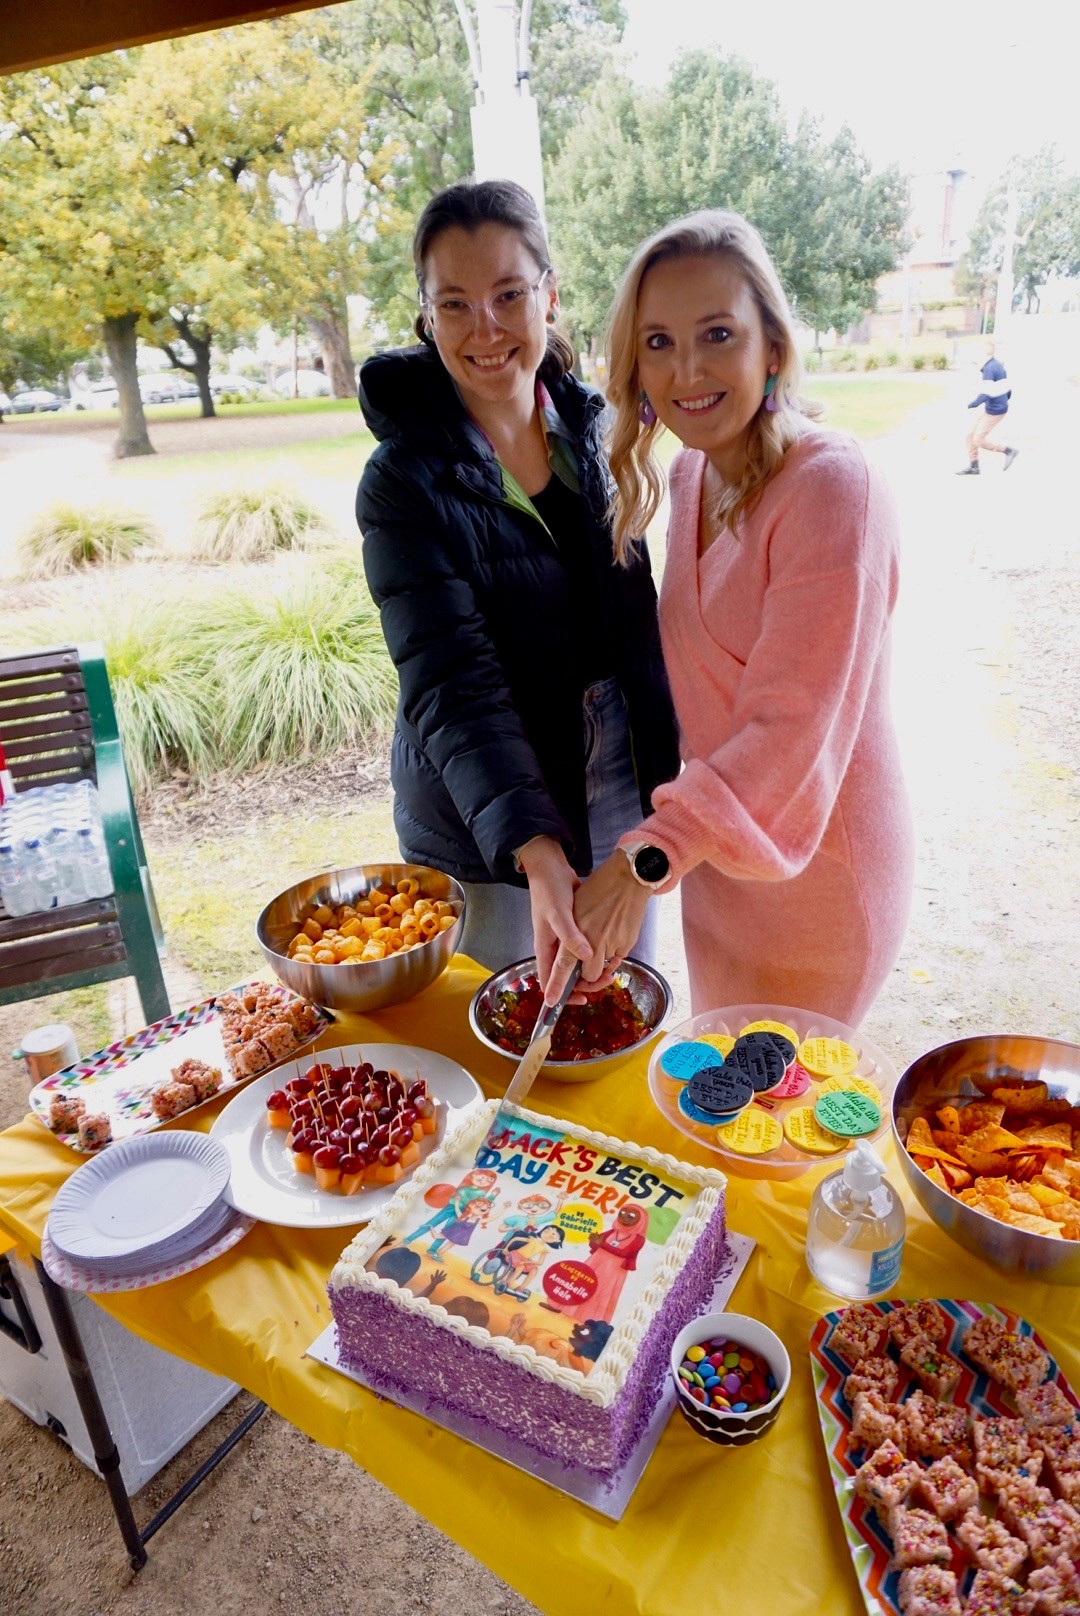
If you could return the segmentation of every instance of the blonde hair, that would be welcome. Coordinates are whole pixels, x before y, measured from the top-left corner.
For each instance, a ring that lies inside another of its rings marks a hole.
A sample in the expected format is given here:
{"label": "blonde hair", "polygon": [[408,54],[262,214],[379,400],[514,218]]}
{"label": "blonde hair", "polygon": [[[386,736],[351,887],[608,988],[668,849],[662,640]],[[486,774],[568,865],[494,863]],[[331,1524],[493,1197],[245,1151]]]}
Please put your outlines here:
{"label": "blonde hair", "polygon": [[768,343],[776,348],[779,358],[775,384],[776,412],[759,408],[751,423],[746,466],[739,482],[724,486],[710,513],[720,528],[731,528],[780,468],[786,451],[801,434],[803,418],[821,415],[821,407],[799,397],[802,372],[791,312],[777,273],[759,232],[740,215],[724,210],[703,210],[667,225],[641,246],[624,274],[612,305],[607,344],[609,375],[606,392],[616,414],[608,435],[609,463],[617,491],[610,508],[616,557],[625,565],[636,540],[645,532],[664,496],[664,476],[651,451],[661,424],[644,425],[640,419],[641,390],[637,362],[638,301],[645,276],[656,263],[674,258],[723,254],[735,263],[754,297]]}

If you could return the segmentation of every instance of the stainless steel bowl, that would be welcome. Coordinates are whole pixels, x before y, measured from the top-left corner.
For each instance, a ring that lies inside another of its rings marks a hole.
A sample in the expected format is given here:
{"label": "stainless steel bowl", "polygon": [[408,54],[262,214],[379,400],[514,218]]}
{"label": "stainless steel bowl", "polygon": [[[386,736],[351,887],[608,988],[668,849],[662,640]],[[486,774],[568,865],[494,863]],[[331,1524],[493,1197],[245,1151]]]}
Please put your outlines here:
{"label": "stainless steel bowl", "polygon": [[[659,1032],[670,1012],[672,1000],[670,987],[660,974],[641,961],[628,957],[617,974],[615,980],[626,985],[645,1021],[647,1030],[635,1044],[611,1054],[574,1061],[546,1061],[542,1069],[544,1075],[561,1082],[586,1082],[604,1075],[607,1067],[630,1058]],[[473,1032],[485,1046],[505,1059],[517,1062],[521,1056],[503,1048],[493,1037],[493,1014],[500,992],[519,991],[536,975],[536,958],[528,958],[505,968],[488,979],[477,991],[470,1004],[469,1017]]]}
{"label": "stainless steel bowl", "polygon": [[1080,1047],[1063,1041],[1021,1036],[999,1035],[964,1039],[936,1048],[917,1059],[902,1076],[892,1096],[893,1122],[901,1168],[917,1200],[934,1222],[967,1250],[1002,1271],[1054,1283],[1080,1284],[1080,1242],[1061,1240],[1012,1227],[965,1204],[930,1180],[911,1158],[903,1143],[913,1118],[959,1097],[977,1098],[1018,1077],[1045,1081],[1051,1097],[1063,1097],[1080,1106]]}
{"label": "stainless steel bowl", "polygon": [[[313,876],[285,890],[265,907],[255,927],[260,948],[277,977],[300,996],[329,1009],[368,1012],[403,1002],[423,991],[445,970],[458,946],[465,906],[465,892],[453,878],[431,867],[389,863],[364,865]],[[288,944],[302,923],[321,902],[337,905],[354,902],[375,887],[393,887],[406,877],[418,879],[422,896],[459,904],[457,922],[426,943],[382,960],[334,964],[310,964],[287,957]]]}

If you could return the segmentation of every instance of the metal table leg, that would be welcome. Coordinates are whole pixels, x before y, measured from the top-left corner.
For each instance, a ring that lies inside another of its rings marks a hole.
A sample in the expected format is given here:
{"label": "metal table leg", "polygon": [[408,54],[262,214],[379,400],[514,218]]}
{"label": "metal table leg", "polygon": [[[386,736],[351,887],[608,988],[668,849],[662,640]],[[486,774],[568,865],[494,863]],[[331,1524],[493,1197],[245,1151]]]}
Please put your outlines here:
{"label": "metal table leg", "polygon": [[263,1414],[267,1405],[258,1400],[224,1441],[160,1509],[142,1531],[138,1527],[121,1474],[120,1459],[77,1328],[66,1292],[50,1278],[40,1261],[35,1258],[35,1266],[72,1383],[91,1441],[96,1462],[107,1488],[133,1569],[141,1569],[148,1559],[145,1544],[202,1483]]}

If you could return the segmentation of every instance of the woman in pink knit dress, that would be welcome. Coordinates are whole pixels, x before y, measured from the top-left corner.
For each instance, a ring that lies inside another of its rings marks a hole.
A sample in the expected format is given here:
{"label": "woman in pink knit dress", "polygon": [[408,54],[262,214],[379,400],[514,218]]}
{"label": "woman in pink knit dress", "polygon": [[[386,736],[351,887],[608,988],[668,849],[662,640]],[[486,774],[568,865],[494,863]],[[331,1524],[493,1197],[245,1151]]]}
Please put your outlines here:
{"label": "woman in pink knit dress", "polygon": [[[710,210],[669,225],[639,250],[618,291],[611,322],[609,396],[616,410],[610,463],[617,486],[615,537],[620,559],[656,512],[664,484],[650,451],[660,424],[685,444],[670,469],[671,522],[659,611],[663,646],[681,732],[683,771],[652,794],[653,811],[579,887],[574,918],[594,946],[582,977],[593,982],[632,948],[650,896],[680,883],[693,1012],[746,1002],[802,1007],[858,1025],[895,961],[904,936],[913,884],[913,834],[889,706],[889,623],[898,587],[898,527],[889,491],[850,437],[818,428],[798,397],[800,367],[789,308],[757,230],[735,214]],[[561,950],[547,989],[553,999],[574,957]]]}

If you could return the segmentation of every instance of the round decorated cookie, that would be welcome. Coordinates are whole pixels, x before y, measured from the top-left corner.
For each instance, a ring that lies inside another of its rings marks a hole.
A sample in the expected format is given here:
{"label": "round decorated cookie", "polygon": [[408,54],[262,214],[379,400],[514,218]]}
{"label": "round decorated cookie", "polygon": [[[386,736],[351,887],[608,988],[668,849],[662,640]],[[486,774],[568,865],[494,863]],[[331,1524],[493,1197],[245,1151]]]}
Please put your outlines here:
{"label": "round decorated cookie", "polygon": [[812,1078],[825,1079],[835,1076],[845,1076],[855,1072],[860,1055],[854,1047],[839,1039],[819,1036],[804,1040],[798,1049],[798,1059]]}
{"label": "round decorated cookie", "polygon": [[860,1137],[874,1132],[881,1124],[881,1109],[878,1104],[854,1090],[840,1090],[819,1096],[814,1105],[814,1117],[819,1124],[833,1134],[847,1138]]}
{"label": "round decorated cookie", "polygon": [[694,1106],[707,1113],[712,1121],[737,1113],[750,1103],[754,1092],[752,1083],[749,1078],[737,1070],[729,1068],[726,1061],[723,1065],[715,1065],[695,1074],[688,1084],[688,1098]]}
{"label": "round decorated cookie", "polygon": [[725,1068],[738,1072],[750,1081],[755,1093],[768,1093],[782,1082],[789,1064],[773,1034],[764,1032],[740,1036],[724,1062]]}
{"label": "round decorated cookie", "polygon": [[856,1074],[852,1074],[845,1077],[833,1077],[822,1081],[817,1092],[821,1095],[836,1092],[846,1092],[855,1091],[880,1106],[882,1097],[880,1091],[871,1081]]}
{"label": "round decorated cookie", "polygon": [[796,1098],[807,1092],[810,1086],[810,1076],[796,1059],[788,1069],[783,1080],[772,1093],[771,1098],[778,1100]]}
{"label": "round decorated cookie", "polygon": [[783,1119],[783,1131],[789,1142],[802,1151],[819,1155],[830,1155],[845,1149],[845,1140],[822,1127],[816,1120],[813,1108],[807,1105],[791,1109]]}
{"label": "round decorated cookie", "polygon": [[706,1033],[699,1035],[698,1041],[709,1045],[720,1053],[721,1057],[726,1057],[731,1051],[736,1041],[733,1035],[715,1033]]}
{"label": "round decorated cookie", "polygon": [[696,1072],[717,1064],[716,1050],[701,1041],[684,1040],[673,1044],[663,1051],[659,1062],[661,1070],[668,1076],[682,1082],[690,1081]]}
{"label": "round decorated cookie", "polygon": [[729,1124],[718,1128],[717,1137],[720,1143],[736,1154],[750,1156],[765,1154],[778,1148],[782,1142],[783,1130],[777,1118],[751,1105]]}
{"label": "round decorated cookie", "polygon": [[786,1024],[770,1020],[760,1020],[751,1023],[741,1029],[741,1036],[757,1032],[769,1032],[777,1034],[787,1040],[797,1049],[801,1040],[796,1030]]}

